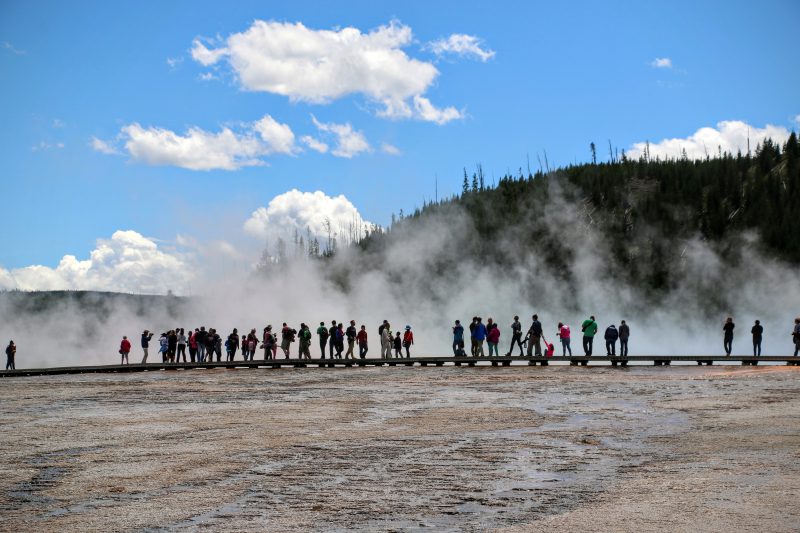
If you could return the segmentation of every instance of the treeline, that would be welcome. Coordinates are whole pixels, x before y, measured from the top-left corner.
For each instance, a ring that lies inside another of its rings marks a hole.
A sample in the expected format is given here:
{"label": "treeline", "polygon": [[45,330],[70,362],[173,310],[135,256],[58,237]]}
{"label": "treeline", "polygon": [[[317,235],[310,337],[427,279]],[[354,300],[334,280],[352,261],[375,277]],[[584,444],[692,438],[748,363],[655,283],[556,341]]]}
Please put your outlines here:
{"label": "treeline", "polygon": [[[393,216],[393,225],[385,232],[376,232],[354,244],[367,256],[375,256],[402,236],[434,220],[457,216],[465,217],[469,235],[459,240],[459,256],[449,260],[472,257],[498,268],[508,267],[534,249],[556,273],[572,262],[575,243],[561,238],[563,231],[551,217],[559,201],[578,213],[578,225],[603,237],[611,259],[607,272],[646,289],[669,289],[675,275],[675,267],[688,239],[699,237],[710,244],[728,261],[755,260],[759,257],[741,258],[737,244],[747,231],[758,236],[758,245],[765,254],[796,264],[800,263],[800,151],[796,134],[792,133],[783,147],[768,139],[751,154],[721,154],[714,158],[693,161],[686,157],[666,160],[652,159],[646,154],[637,160],[623,156],[610,162],[573,165],[553,171],[504,176],[494,185],[487,185],[480,166],[469,176],[465,169],[461,194],[438,202],[427,203],[409,215]],[[440,268],[446,269],[448,258],[442,256]]]}

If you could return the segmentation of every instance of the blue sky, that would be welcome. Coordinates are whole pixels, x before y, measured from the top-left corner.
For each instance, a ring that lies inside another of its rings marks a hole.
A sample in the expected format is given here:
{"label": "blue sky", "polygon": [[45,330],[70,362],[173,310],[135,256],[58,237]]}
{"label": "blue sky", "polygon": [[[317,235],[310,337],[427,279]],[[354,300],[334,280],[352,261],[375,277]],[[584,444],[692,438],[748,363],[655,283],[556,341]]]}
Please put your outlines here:
{"label": "blue sky", "polygon": [[[463,166],[471,170],[480,162],[490,177],[517,170],[546,150],[551,166],[588,160],[591,140],[604,158],[608,140],[622,150],[646,140],[683,139],[723,121],[741,121],[755,128],[796,129],[800,106],[800,56],[796,53],[800,3],[793,1],[743,2],[492,2],[299,2],[1,2],[0,9],[0,183],[5,201],[0,245],[0,267],[9,271],[39,264],[54,268],[67,253],[84,259],[117,230],[132,230],[169,249],[178,234],[202,241],[229,241],[259,249],[260,243],[237,234],[254,211],[290,189],[345,196],[366,220],[386,224],[392,212],[411,209],[434,196],[434,178],[438,176],[440,196],[459,191]],[[385,105],[353,78],[351,92],[314,103],[300,93],[282,94],[246,86],[232,62],[224,59],[205,66],[191,54],[197,37],[210,50],[225,48],[229,36],[246,32],[257,19],[271,23],[300,23],[312,31],[354,27],[364,35],[390,23],[413,32],[413,40],[395,48],[410,59],[434,66],[439,74],[417,94],[441,110],[452,106],[460,116],[441,125],[417,115],[389,118],[380,115]],[[124,127],[138,123],[145,132],[155,128],[182,136],[192,127],[214,135],[227,126],[238,135],[255,135],[252,125],[267,114],[294,133],[293,153],[258,153],[260,165],[231,169],[192,170],[168,163],[154,164],[127,149]],[[336,135],[316,127],[312,114],[320,124],[349,124],[371,148],[346,158],[334,155]],[[451,51],[437,55],[430,43],[455,35],[471,36],[488,58]],[[300,140],[307,135],[329,145],[328,153],[318,153]],[[103,141],[119,153],[110,155],[92,148],[92,139]],[[382,152],[384,143],[395,147],[400,155]]]}

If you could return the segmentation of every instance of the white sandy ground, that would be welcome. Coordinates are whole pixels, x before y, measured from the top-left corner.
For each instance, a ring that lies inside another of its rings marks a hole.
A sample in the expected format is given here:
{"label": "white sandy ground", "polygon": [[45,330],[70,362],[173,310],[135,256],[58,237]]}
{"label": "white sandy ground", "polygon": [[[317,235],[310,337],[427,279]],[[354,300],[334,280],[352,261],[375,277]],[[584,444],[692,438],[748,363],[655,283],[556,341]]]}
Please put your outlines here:
{"label": "white sandy ground", "polygon": [[613,369],[612,368],[541,367],[200,370],[130,374],[13,378],[0,381],[0,531],[100,531],[157,530],[262,531],[426,530],[449,531],[800,531],[800,367],[686,367]]}

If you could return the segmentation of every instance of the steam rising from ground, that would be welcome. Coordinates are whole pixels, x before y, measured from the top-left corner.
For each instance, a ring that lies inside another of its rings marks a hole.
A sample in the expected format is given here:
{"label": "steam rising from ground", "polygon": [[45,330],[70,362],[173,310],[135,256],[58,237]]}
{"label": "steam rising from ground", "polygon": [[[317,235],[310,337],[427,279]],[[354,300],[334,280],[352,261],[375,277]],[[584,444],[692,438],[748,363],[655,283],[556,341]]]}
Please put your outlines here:
{"label": "steam rising from ground", "polygon": [[[604,353],[602,331],[624,318],[632,329],[631,354],[713,354],[722,352],[722,322],[729,313],[737,325],[733,354],[751,354],[750,328],[756,318],[765,326],[763,355],[791,353],[791,323],[800,310],[797,294],[800,278],[798,268],[769,259],[759,248],[756,235],[742,235],[737,244],[740,261],[724,261],[713,246],[697,238],[687,241],[670,269],[679,273],[670,292],[655,298],[650,292],[626,284],[604,235],[587,215],[586,204],[565,199],[557,176],[550,176],[548,205],[531,206],[531,210],[543,209],[548,223],[539,247],[531,249],[519,246],[521,227],[503,228],[493,247],[506,263],[504,268],[490,267],[483,257],[470,255],[470,242],[478,235],[461,207],[452,206],[424,218],[425,223],[403,223],[381,241],[386,245],[366,252],[343,246],[332,260],[291,259],[265,276],[233,274],[193,280],[191,299],[154,299],[145,310],[121,304],[98,316],[88,315],[70,304],[43,315],[21,315],[8,307],[8,299],[2,299],[0,336],[17,341],[19,367],[118,362],[118,344],[124,334],[133,341],[132,363],[140,361],[139,336],[144,328],[158,333],[176,327],[215,327],[224,337],[236,326],[241,333],[270,324],[278,328],[284,320],[295,328],[304,320],[314,332],[319,322],[356,320],[357,325],[366,324],[370,339],[370,357],[378,356],[377,328],[383,319],[389,320],[394,332],[408,324],[413,327],[417,343],[412,355],[450,355],[450,328],[456,318],[466,325],[473,315],[495,319],[502,326],[501,353],[506,353],[510,339],[509,325],[516,313],[527,329],[532,313],[539,313],[548,340],[558,345],[555,330],[558,320],[573,326],[573,353],[580,353],[580,323],[591,314],[596,316],[601,329],[595,341],[595,355]],[[553,269],[542,259],[553,241],[564,244],[563,268]],[[311,355],[319,355],[315,337]]]}

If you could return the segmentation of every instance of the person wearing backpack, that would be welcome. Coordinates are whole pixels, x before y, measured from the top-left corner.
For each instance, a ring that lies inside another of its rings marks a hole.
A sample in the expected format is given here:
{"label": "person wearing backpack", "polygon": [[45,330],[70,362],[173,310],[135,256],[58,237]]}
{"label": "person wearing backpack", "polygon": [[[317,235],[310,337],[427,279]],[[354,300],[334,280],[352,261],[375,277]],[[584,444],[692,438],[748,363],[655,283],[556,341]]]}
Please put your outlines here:
{"label": "person wearing backpack", "polygon": [[620,337],[615,325],[611,324],[606,330],[604,336],[606,344],[607,356],[615,356],[616,352],[615,348],[617,339]]}
{"label": "person wearing backpack", "polygon": [[563,355],[565,357],[568,351],[571,358],[572,354],[570,343],[571,334],[569,326],[559,322],[557,336],[561,339]]}
{"label": "person wearing backpack", "polygon": [[628,354],[628,341],[630,334],[630,329],[625,320],[621,320],[620,328],[618,328],[619,332],[620,350],[620,357],[627,358]]}
{"label": "person wearing backpack", "polygon": [[406,351],[406,357],[410,359],[410,346],[414,344],[414,338],[411,326],[407,325],[405,328],[405,332],[403,336],[402,344]]}
{"label": "person wearing backpack", "polygon": [[591,317],[582,323],[581,330],[583,333],[583,349],[587,357],[592,356],[593,344],[593,339],[599,329],[594,316],[589,316]]}
{"label": "person wearing backpack", "polygon": [[345,332],[345,334],[347,341],[347,350],[345,354],[345,359],[356,359],[353,352],[356,340],[357,332],[355,325],[356,324],[355,320],[351,320],[350,323]]}
{"label": "person wearing backpack", "polygon": [[310,349],[311,339],[312,336],[309,328],[305,323],[301,323],[299,335],[299,356],[302,360],[302,358],[311,359]]}
{"label": "person wearing backpack", "polygon": [[762,342],[763,330],[764,329],[761,325],[759,320],[755,320],[755,325],[751,328],[751,332],[753,340],[753,349],[755,357],[760,357],[761,353],[761,346]]}
{"label": "person wearing backpack", "polygon": [[326,347],[328,343],[329,332],[324,322],[320,322],[320,326],[317,328],[316,332],[318,336],[321,353],[321,359],[325,359]]}

